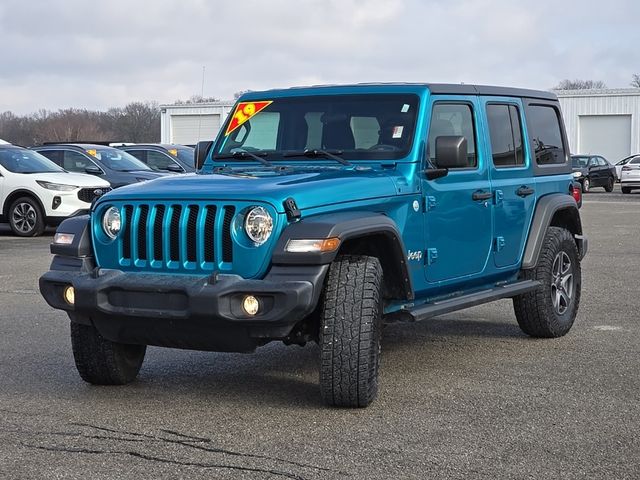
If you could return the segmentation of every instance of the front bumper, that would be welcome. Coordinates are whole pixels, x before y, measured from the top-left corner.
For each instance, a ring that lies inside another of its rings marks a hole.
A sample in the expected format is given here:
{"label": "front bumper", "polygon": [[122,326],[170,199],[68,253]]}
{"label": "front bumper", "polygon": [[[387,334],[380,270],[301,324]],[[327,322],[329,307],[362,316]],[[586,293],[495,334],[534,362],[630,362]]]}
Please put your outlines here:
{"label": "front bumper", "polygon": [[[235,275],[215,275],[204,277],[123,272],[118,270],[95,269],[90,272],[51,270],[40,277],[40,291],[49,305],[68,312],[72,321],[93,324],[102,336],[116,342],[221,351],[251,351],[268,340],[286,337],[298,322],[310,314],[315,308],[328,266],[306,266],[293,269],[274,267],[264,280],[247,280]],[[242,308],[242,300],[248,293],[259,299],[260,309],[255,316],[248,315]],[[70,305],[64,300],[63,293],[66,286],[73,286],[75,291],[75,305]]]}

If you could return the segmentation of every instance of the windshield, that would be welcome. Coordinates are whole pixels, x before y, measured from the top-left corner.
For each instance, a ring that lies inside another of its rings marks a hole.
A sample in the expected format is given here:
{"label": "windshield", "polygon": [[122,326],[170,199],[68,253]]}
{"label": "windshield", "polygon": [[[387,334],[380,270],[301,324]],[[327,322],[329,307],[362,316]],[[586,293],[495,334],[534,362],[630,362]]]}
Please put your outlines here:
{"label": "windshield", "polygon": [[86,151],[96,158],[108,168],[117,171],[128,171],[151,170],[147,165],[126,152],[113,148],[99,148],[94,150],[90,149]]}
{"label": "windshield", "polygon": [[589,161],[589,157],[583,156],[572,156],[572,166],[576,168],[581,168],[586,167]]}
{"label": "windshield", "polygon": [[188,165],[193,165],[194,161],[194,149],[189,147],[179,147],[181,148],[177,148],[177,157],[184,163]]}
{"label": "windshield", "polygon": [[216,145],[214,155],[226,156],[236,151],[257,152],[269,156],[313,150],[323,150],[342,155],[350,159],[391,159],[402,158],[408,154],[412,146],[419,98],[412,94],[359,94],[352,95],[310,96],[286,98],[277,98],[273,100],[239,102],[230,116]]}
{"label": "windshield", "polygon": [[65,171],[53,162],[40,154],[36,152],[29,150],[17,148],[0,148],[0,164],[8,171],[16,173],[25,173],[29,174],[34,173],[63,172]]}

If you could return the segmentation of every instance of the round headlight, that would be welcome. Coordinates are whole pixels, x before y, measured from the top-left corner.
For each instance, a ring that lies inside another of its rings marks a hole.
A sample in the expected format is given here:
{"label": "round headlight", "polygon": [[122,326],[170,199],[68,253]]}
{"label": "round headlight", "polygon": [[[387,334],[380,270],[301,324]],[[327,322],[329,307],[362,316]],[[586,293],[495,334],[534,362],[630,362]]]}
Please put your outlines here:
{"label": "round headlight", "polygon": [[578,171],[574,172],[573,171],[573,176],[574,178],[578,178],[582,176],[582,172]]}
{"label": "round headlight", "polygon": [[121,215],[119,209],[115,207],[109,207],[105,212],[102,219],[102,224],[104,232],[111,238],[115,239],[121,229]]}
{"label": "round headlight", "polygon": [[273,230],[273,219],[266,209],[262,207],[253,207],[247,214],[245,218],[245,231],[248,236],[256,245],[260,245],[267,241]]}

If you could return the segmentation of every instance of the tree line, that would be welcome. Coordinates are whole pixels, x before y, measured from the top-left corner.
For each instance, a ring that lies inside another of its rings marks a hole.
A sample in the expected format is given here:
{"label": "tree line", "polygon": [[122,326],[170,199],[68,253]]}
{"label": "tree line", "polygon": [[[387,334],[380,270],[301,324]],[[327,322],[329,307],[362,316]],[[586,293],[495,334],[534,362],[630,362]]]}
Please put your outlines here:
{"label": "tree line", "polygon": [[[604,81],[599,80],[565,79],[560,82],[551,90],[571,90],[594,89],[603,89],[608,88]],[[640,88],[640,74],[632,74],[632,79],[629,86],[636,88]]]}

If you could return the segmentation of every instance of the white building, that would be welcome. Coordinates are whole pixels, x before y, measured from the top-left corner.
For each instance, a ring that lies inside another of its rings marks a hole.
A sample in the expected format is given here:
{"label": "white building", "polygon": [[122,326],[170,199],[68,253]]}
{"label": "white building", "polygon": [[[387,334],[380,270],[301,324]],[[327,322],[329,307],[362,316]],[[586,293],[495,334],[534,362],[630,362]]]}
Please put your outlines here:
{"label": "white building", "polygon": [[221,102],[181,105],[161,105],[161,143],[172,143],[188,145],[192,145],[202,140],[213,140],[216,136],[220,127],[226,118],[234,104],[234,101],[219,101]]}
{"label": "white building", "polygon": [[555,92],[559,98],[567,131],[571,152],[585,154],[593,153],[602,155],[612,163],[632,154],[640,153],[640,88],[622,89],[576,90],[559,91]]}

